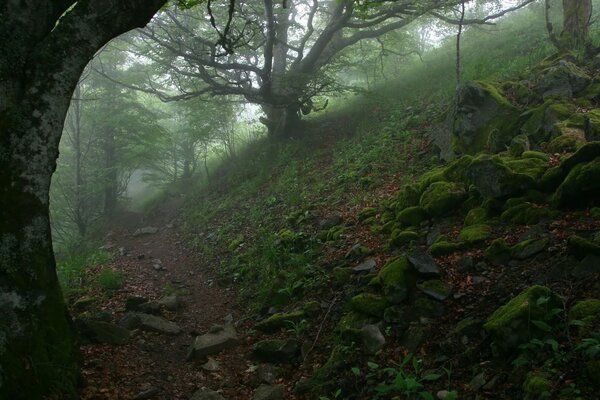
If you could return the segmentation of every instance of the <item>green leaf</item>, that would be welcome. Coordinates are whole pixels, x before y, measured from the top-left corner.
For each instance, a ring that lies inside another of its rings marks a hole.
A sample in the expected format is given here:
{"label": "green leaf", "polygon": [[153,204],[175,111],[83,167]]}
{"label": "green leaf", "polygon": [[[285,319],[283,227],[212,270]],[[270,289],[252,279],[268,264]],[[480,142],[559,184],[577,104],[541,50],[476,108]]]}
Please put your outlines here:
{"label": "green leaf", "polygon": [[434,381],[438,380],[441,376],[441,374],[437,374],[431,373],[433,374],[424,375],[426,376],[422,377],[422,380],[427,381]]}
{"label": "green leaf", "polygon": [[544,322],[539,320],[531,320],[532,324],[536,326],[539,329],[545,332],[551,332],[552,330],[551,326]]}
{"label": "green leaf", "polygon": [[552,348],[555,353],[557,351],[559,347],[559,343],[556,340],[552,339],[548,339],[544,342],[548,344],[549,344]]}
{"label": "green leaf", "polygon": [[548,296],[542,296],[538,298],[536,303],[537,303],[538,306],[548,303],[548,302],[550,299],[550,297]]}
{"label": "green leaf", "polygon": [[367,362],[367,366],[372,370],[375,370],[379,368],[379,365],[373,362],[369,362],[371,361]]}
{"label": "green leaf", "polygon": [[426,400],[434,400],[434,398],[432,394],[428,392],[419,392],[419,395],[421,399]]}
{"label": "green leaf", "polygon": [[574,326],[583,326],[585,325],[584,321],[580,320],[571,320],[570,322],[569,320],[569,325]]}
{"label": "green leaf", "polygon": [[356,376],[360,376],[361,374],[361,372],[359,368],[357,367],[353,367],[352,369],[351,367],[351,372]]}

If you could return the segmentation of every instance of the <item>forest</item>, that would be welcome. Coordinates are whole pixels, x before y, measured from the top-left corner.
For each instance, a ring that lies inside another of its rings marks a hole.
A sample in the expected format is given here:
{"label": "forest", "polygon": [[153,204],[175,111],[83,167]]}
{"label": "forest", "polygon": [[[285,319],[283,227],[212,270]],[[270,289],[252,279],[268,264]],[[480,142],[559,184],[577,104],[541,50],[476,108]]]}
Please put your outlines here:
{"label": "forest", "polygon": [[5,0],[0,3],[0,400],[236,400],[315,400],[600,399],[600,22],[600,0]]}

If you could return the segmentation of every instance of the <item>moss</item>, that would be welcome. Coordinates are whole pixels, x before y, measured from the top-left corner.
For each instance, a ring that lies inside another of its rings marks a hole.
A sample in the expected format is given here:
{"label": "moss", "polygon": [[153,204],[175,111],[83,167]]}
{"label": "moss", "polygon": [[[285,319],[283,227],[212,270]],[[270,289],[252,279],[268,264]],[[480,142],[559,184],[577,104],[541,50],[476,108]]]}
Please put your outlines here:
{"label": "moss", "polygon": [[415,242],[419,241],[420,237],[419,234],[413,231],[401,231],[391,237],[390,243],[390,247],[400,247],[409,244],[414,241]]}
{"label": "moss", "polygon": [[351,275],[350,271],[346,268],[342,267],[335,267],[332,272],[333,272],[333,276],[337,285],[342,286],[346,284],[350,281]]}
{"label": "moss", "polygon": [[578,164],[572,169],[556,191],[553,198],[553,204],[557,207],[574,207],[586,205],[592,200],[600,198],[600,181],[597,176],[600,176],[600,156],[591,162]]}
{"label": "moss", "polygon": [[562,182],[566,175],[560,167],[552,167],[547,170],[540,179],[539,184],[540,189],[549,192],[555,191]]}
{"label": "moss", "polygon": [[358,220],[362,222],[366,222],[369,219],[376,216],[378,212],[377,208],[371,207],[367,207],[362,210],[358,215]]}
{"label": "moss", "polygon": [[464,155],[449,163],[445,169],[443,176],[447,181],[463,183],[467,183],[468,179],[467,172],[469,166],[473,159],[472,155]]}
{"label": "moss", "polygon": [[255,328],[261,331],[266,332],[274,332],[280,329],[287,327],[289,323],[288,321],[297,322],[305,318],[305,312],[300,310],[289,313],[277,313],[262,321],[258,322],[255,326]]}
{"label": "moss", "polygon": [[320,314],[321,310],[321,306],[320,302],[316,301],[312,300],[314,301],[307,301],[304,305],[302,309],[303,311],[306,315],[311,317]]}
{"label": "moss", "polygon": [[524,400],[535,400],[550,399],[551,394],[552,390],[552,384],[546,375],[542,373],[538,372],[529,372],[523,385]]}
{"label": "moss", "polygon": [[511,257],[521,260],[529,258],[541,252],[546,249],[549,243],[549,239],[529,239],[516,244],[510,249]]}
{"label": "moss", "polygon": [[407,298],[410,290],[414,287],[416,279],[415,274],[406,257],[402,256],[390,260],[379,272],[376,279],[381,286],[387,300],[395,304],[401,302]]}
{"label": "moss", "polygon": [[506,161],[510,161],[497,156],[480,155],[473,160],[469,167],[469,179],[481,194],[484,198],[503,198],[522,193],[528,189],[535,187],[535,179],[530,175],[535,175],[534,167],[539,165],[540,160],[531,159],[513,160],[513,167],[518,168],[527,173],[519,173],[515,172],[508,166]]}
{"label": "moss", "polygon": [[302,394],[311,393],[317,396],[332,392],[340,389],[339,384],[341,377],[345,371],[348,371],[350,366],[355,362],[356,354],[352,348],[342,345],[336,345],[333,349],[328,359],[323,366],[316,369],[311,377],[305,380],[299,381],[294,390],[298,394]]}
{"label": "moss", "polygon": [[[562,300],[552,292],[549,288],[542,286],[533,286],[526,289],[517,296],[512,299],[506,304],[498,308],[487,320],[483,327],[491,335],[495,342],[497,349],[503,352],[511,350],[526,342],[530,339],[538,336],[545,332],[540,332],[536,325],[531,323],[532,320],[548,321],[551,317],[550,310],[557,308],[562,308]],[[546,299],[543,302],[539,299]]]}
{"label": "moss", "polygon": [[348,228],[347,228],[343,226],[336,226],[338,227],[333,227],[328,231],[327,236],[327,241],[335,241],[339,240],[342,236],[344,234],[347,232]]}
{"label": "moss", "polygon": [[521,126],[521,131],[532,139],[536,143],[546,141],[554,135],[558,134],[557,124],[570,118],[576,112],[576,108],[573,104],[557,102],[554,100],[548,100],[542,105],[531,109],[523,114],[527,119],[525,123]]}
{"label": "moss", "polygon": [[573,154],[569,157],[565,159],[561,162],[560,167],[565,175],[569,173],[574,167],[581,163],[586,163],[592,161],[598,157],[600,157],[600,142],[590,142],[583,146]]}
{"label": "moss", "polygon": [[420,201],[421,206],[430,216],[437,217],[443,216],[453,211],[460,206],[462,202],[467,196],[464,186],[460,184],[449,182],[435,182],[430,185],[422,195]]}
{"label": "moss", "polygon": [[569,320],[582,320],[587,317],[600,315],[600,299],[586,299],[578,302],[572,307],[569,313]]}
{"label": "moss", "polygon": [[433,280],[428,280],[421,283],[417,285],[417,288],[425,293],[431,293],[435,296],[440,300],[449,296],[451,292],[451,287],[447,284],[441,280],[437,279]]}
{"label": "moss", "polygon": [[478,207],[470,210],[465,218],[464,225],[467,226],[478,224],[485,222],[488,218],[488,214],[486,209],[482,207]]}
{"label": "moss", "polygon": [[393,206],[397,213],[409,207],[417,206],[421,195],[421,191],[418,184],[409,184],[404,186],[398,191],[395,194],[392,201]]}
{"label": "moss", "polygon": [[511,160],[505,160],[505,165],[507,165],[513,172],[526,175],[530,177],[534,180],[540,179],[547,170],[549,161],[535,157],[528,158],[524,158]]}
{"label": "moss", "polygon": [[398,213],[397,218],[397,222],[406,227],[411,226],[417,226],[423,221],[427,219],[427,214],[423,208],[416,206],[412,206],[414,207],[409,207],[405,209]]}
{"label": "moss", "polygon": [[485,259],[494,265],[502,265],[508,263],[511,257],[511,250],[505,240],[500,238],[493,241],[488,248],[484,251],[484,255]]}
{"label": "moss", "polygon": [[585,143],[584,139],[578,136],[572,135],[561,135],[551,140],[547,147],[548,152],[553,153],[573,153],[578,149]]}
{"label": "moss", "polygon": [[353,297],[350,301],[350,306],[352,310],[359,313],[376,317],[382,317],[384,310],[388,305],[387,300],[381,296],[369,293],[363,293]]}
{"label": "moss", "polygon": [[491,229],[490,225],[480,224],[464,227],[459,234],[459,240],[460,240],[466,243],[477,243],[483,241],[487,239],[491,236]]}
{"label": "moss", "polygon": [[428,318],[438,317],[443,314],[443,308],[442,304],[438,301],[432,300],[428,298],[422,297],[417,298],[412,306],[417,315]]}
{"label": "moss", "polygon": [[550,161],[550,156],[547,154],[543,152],[539,151],[526,151],[522,153],[521,157],[525,159],[534,158],[534,159],[538,159],[547,163]]}
{"label": "moss", "polygon": [[509,148],[509,154],[514,157],[517,157],[529,150],[529,146],[530,146],[528,137],[522,134],[514,137],[511,141]]}
{"label": "moss", "polygon": [[570,236],[567,241],[567,248],[568,252],[574,256],[579,259],[583,259],[586,255],[591,254],[600,256],[600,245],[576,235]]}
{"label": "moss", "polygon": [[460,250],[464,247],[464,243],[452,243],[445,240],[441,240],[432,244],[428,249],[428,253],[435,257],[438,257],[452,254]]}
{"label": "moss", "polygon": [[538,207],[530,203],[527,202],[518,204],[508,209],[501,214],[501,221],[522,225],[532,225],[537,223],[544,219],[554,217],[556,212],[544,207]]}
{"label": "moss", "polygon": [[600,220],[600,207],[594,207],[590,209],[590,215],[593,219],[598,220]]}

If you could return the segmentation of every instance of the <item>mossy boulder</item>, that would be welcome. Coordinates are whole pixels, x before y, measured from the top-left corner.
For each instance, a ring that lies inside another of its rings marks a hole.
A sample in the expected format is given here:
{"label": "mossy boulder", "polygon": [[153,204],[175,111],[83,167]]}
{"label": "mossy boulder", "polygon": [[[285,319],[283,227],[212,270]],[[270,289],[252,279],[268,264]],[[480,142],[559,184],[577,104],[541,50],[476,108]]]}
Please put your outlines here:
{"label": "mossy boulder", "polygon": [[397,222],[401,225],[406,227],[417,226],[428,218],[428,216],[424,209],[418,206],[412,206],[404,209],[397,214]]}
{"label": "mossy boulder", "polygon": [[439,257],[452,254],[460,250],[464,247],[464,243],[456,243],[450,242],[446,240],[441,240],[434,243],[428,248],[427,252],[435,257]]}
{"label": "mossy boulder", "polygon": [[261,331],[266,332],[275,332],[280,329],[285,328],[289,326],[290,322],[298,322],[304,318],[305,318],[305,313],[301,310],[288,313],[277,313],[272,315],[266,319],[259,322],[255,325],[255,328]]}
{"label": "mossy boulder", "polygon": [[398,213],[405,209],[409,207],[418,206],[421,194],[421,191],[418,184],[407,184],[397,191],[393,197],[392,200],[393,207],[396,211]]}
{"label": "mossy boulder", "polygon": [[480,224],[484,222],[488,219],[488,212],[485,208],[481,207],[477,207],[470,210],[467,214],[464,221],[464,225],[467,226],[473,225]]}
{"label": "mossy boulder", "polygon": [[350,300],[350,306],[353,311],[366,315],[377,317],[382,317],[385,309],[388,305],[387,300],[383,297],[375,294],[369,293],[362,293],[355,296]]}
{"label": "mossy boulder", "polygon": [[398,231],[393,234],[390,240],[390,247],[394,248],[395,247],[400,247],[411,243],[412,242],[418,242],[420,239],[420,235],[416,232],[408,230],[404,231]]}
{"label": "mossy boulder", "polygon": [[418,316],[428,318],[436,318],[442,316],[444,311],[444,308],[441,302],[439,301],[424,297],[418,297],[412,305],[414,311]]}
{"label": "mossy boulder", "polygon": [[486,240],[491,236],[492,230],[489,225],[481,224],[475,224],[463,228],[460,233],[458,237],[460,241],[471,244],[481,242]]}
{"label": "mossy boulder", "polygon": [[516,173],[498,156],[481,155],[473,160],[469,167],[469,179],[484,198],[503,198],[519,194],[530,188],[535,187],[535,181],[529,174]]}
{"label": "mossy boulder", "polygon": [[494,341],[496,349],[502,353],[508,352],[515,349],[521,344],[546,333],[531,321],[551,322],[552,310],[563,307],[562,300],[548,288],[543,286],[533,286],[526,289],[507,303],[496,310],[487,320],[483,327],[490,335]]}
{"label": "mossy boulder", "polygon": [[[524,154],[530,156],[516,159],[505,159],[504,162],[514,173],[527,175],[535,181],[541,178],[548,168],[549,164],[549,158],[544,159],[540,157],[531,156],[537,152],[528,152]],[[544,155],[544,153],[538,153],[540,154]]]}
{"label": "mossy boulder", "polygon": [[550,399],[553,385],[546,374],[539,372],[529,372],[523,385],[523,390],[524,400],[537,400]]}
{"label": "mossy boulder", "polygon": [[265,339],[254,344],[251,353],[252,358],[260,361],[272,363],[291,363],[295,362],[300,354],[300,345],[297,341],[290,339],[286,340],[278,339]]}
{"label": "mossy boulder", "polygon": [[582,300],[574,304],[569,313],[569,320],[583,320],[589,317],[595,317],[600,316],[600,299],[585,299],[587,300]]}
{"label": "mossy boulder", "polygon": [[561,135],[551,140],[547,147],[548,152],[553,153],[572,153],[578,150],[581,146],[585,144],[585,139],[577,135]]}
{"label": "mossy boulder", "polygon": [[547,167],[547,164],[550,160],[550,156],[546,153],[540,151],[536,151],[530,150],[522,153],[521,157],[524,159],[529,159],[531,158],[538,159],[545,162]]}
{"label": "mossy boulder", "polygon": [[467,82],[458,88],[457,99],[457,109],[452,140],[454,152],[458,154],[474,154],[484,151],[497,152],[505,149],[517,133],[517,127],[519,112],[506,98],[501,88],[489,82],[479,81],[475,82]]}
{"label": "mossy boulder", "polygon": [[511,258],[511,249],[508,245],[504,239],[500,238],[493,241],[488,248],[484,251],[484,256],[487,261],[494,265],[503,265],[509,262]]}
{"label": "mossy boulder", "polygon": [[441,181],[432,183],[425,191],[420,198],[420,206],[430,215],[434,217],[440,217],[448,214],[460,207],[462,201],[466,199],[467,195],[464,185],[452,182],[447,182]]}
{"label": "mossy boulder", "polygon": [[452,289],[450,285],[439,279],[432,280],[428,280],[418,284],[417,287],[418,289],[428,296],[438,301],[442,301],[449,297]]}
{"label": "mossy boulder", "polygon": [[520,130],[525,134],[535,143],[546,142],[552,138],[562,134],[559,124],[564,121],[568,120],[576,111],[576,107],[570,103],[557,102],[554,100],[550,100],[539,106],[524,112],[522,117],[526,119]]}
{"label": "mossy boulder", "polygon": [[534,256],[542,252],[548,247],[549,241],[548,239],[529,239],[516,244],[510,249],[511,257],[519,260],[523,260]]}
{"label": "mossy boulder", "polygon": [[501,219],[502,221],[520,225],[529,225],[536,224],[545,219],[553,217],[556,215],[556,211],[545,207],[540,207],[529,202],[525,202],[513,206],[509,208],[501,214]]}
{"label": "mossy boulder", "polygon": [[362,210],[357,216],[359,221],[364,222],[367,220],[376,216],[378,212],[377,208],[373,207],[367,207]]}
{"label": "mossy boulder", "polygon": [[560,208],[584,206],[595,200],[600,199],[600,179],[597,178],[600,176],[600,157],[599,157],[590,162],[578,164],[572,169],[564,180],[557,189],[553,197],[553,204]]}
{"label": "mossy boulder", "polygon": [[600,256],[600,245],[590,240],[588,240],[577,235],[573,235],[567,239],[567,248],[568,252],[577,258],[582,259],[589,254]]}
{"label": "mossy boulder", "polygon": [[342,286],[348,283],[351,279],[351,272],[348,268],[342,267],[335,267],[332,272],[335,283],[339,286]]}
{"label": "mossy boulder", "polygon": [[582,69],[570,61],[564,60],[559,60],[558,62],[542,71],[537,80],[536,87],[537,91],[541,94],[544,99],[570,99],[575,95],[584,91],[592,81],[589,75]]}
{"label": "mossy boulder", "polygon": [[530,149],[530,144],[527,135],[521,134],[516,136],[511,140],[509,148],[509,155],[516,157],[521,156],[522,154]]}
{"label": "mossy boulder", "polygon": [[393,304],[397,304],[405,300],[408,296],[410,292],[415,286],[416,276],[414,271],[406,257],[402,256],[390,260],[380,271],[375,279],[376,281],[381,287],[388,302]]}

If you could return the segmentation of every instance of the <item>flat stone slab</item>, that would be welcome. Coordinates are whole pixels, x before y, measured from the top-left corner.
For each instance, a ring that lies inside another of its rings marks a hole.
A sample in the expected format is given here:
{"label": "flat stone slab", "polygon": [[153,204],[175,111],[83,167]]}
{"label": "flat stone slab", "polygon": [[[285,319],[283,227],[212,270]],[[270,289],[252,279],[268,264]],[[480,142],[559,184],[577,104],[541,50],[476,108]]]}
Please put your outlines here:
{"label": "flat stone slab", "polygon": [[222,351],[236,346],[240,342],[232,325],[228,324],[227,325],[214,327],[207,333],[196,337],[188,352],[187,360],[202,358],[211,355],[219,353]]}
{"label": "flat stone slab", "polygon": [[377,264],[376,260],[371,258],[372,259],[367,259],[362,262],[351,269],[355,273],[366,273],[373,272]]}
{"label": "flat stone slab", "polygon": [[175,323],[157,316],[143,313],[131,312],[127,312],[120,321],[119,325],[129,330],[138,329],[170,335],[177,335],[181,333],[182,329]]}
{"label": "flat stone slab", "polygon": [[145,227],[137,229],[133,234],[135,236],[146,235],[150,234],[154,234],[158,232],[159,228],[155,227],[147,226],[149,227]]}
{"label": "flat stone slab", "polygon": [[427,253],[421,250],[415,250],[407,254],[408,260],[415,270],[421,275],[433,277],[436,277],[440,276],[440,270],[438,265],[436,261]]}

